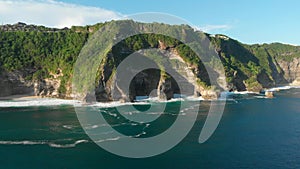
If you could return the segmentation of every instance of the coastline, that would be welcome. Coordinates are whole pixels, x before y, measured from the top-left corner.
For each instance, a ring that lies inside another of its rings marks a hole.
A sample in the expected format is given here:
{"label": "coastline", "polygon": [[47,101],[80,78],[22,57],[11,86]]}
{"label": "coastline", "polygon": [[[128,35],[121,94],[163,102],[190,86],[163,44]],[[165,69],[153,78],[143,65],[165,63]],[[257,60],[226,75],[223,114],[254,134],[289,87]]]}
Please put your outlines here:
{"label": "coastline", "polygon": [[[34,95],[23,94],[19,94],[21,95],[13,95],[0,97],[0,101],[18,100],[22,100],[39,99],[56,99],[69,101],[74,99],[59,98],[53,97],[38,96]],[[269,88],[264,89],[264,91],[277,92],[283,90],[285,90],[293,88],[300,88],[300,84],[290,83],[292,84],[280,86]],[[259,94],[259,92],[247,91],[234,91],[228,93],[239,94]],[[202,98],[198,100],[206,100]],[[193,100],[190,96],[189,98]],[[210,99],[206,99],[208,100]]]}

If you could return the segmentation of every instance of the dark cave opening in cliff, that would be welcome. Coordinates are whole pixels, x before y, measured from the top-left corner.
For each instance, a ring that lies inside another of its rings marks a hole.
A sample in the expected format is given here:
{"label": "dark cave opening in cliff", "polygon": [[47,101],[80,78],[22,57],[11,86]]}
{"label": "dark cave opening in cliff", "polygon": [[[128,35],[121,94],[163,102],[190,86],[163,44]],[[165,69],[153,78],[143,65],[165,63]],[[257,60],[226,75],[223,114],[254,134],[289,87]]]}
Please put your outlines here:
{"label": "dark cave opening in cliff", "polygon": [[131,101],[136,101],[149,98],[158,97],[161,99],[168,100],[172,98],[174,98],[174,94],[180,94],[180,89],[175,79],[170,75],[158,69],[146,69],[136,74],[134,78],[132,80],[130,84],[129,90],[129,94]]}

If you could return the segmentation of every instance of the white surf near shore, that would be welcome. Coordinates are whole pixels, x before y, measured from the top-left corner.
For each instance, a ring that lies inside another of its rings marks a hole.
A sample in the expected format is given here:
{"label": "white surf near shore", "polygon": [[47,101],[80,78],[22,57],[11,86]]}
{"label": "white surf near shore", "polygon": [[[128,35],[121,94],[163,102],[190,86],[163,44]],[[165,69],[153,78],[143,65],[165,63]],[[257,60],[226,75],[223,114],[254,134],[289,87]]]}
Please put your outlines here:
{"label": "white surf near shore", "polygon": [[138,102],[126,102],[126,103],[118,101],[93,103],[87,104],[81,101],[75,100],[69,100],[53,98],[41,98],[31,97],[28,97],[24,98],[17,98],[9,100],[0,100],[0,107],[23,107],[44,106],[54,106],[65,105],[69,105],[77,107],[86,106],[104,108],[115,107],[129,105],[148,105],[156,103],[171,102],[181,101],[185,100],[189,100],[193,101],[198,100],[204,100],[201,98],[191,98],[183,99],[181,98],[173,99],[166,101],[160,101],[155,98],[150,98],[146,100]]}
{"label": "white surf near shore", "polygon": [[267,89],[264,91],[274,92],[282,90],[288,90],[294,88],[300,88],[300,86],[282,86],[280,87],[276,87],[268,89]]}
{"label": "white surf near shore", "polygon": [[50,98],[17,98],[19,99],[5,100],[1,100],[0,103],[0,107],[23,107],[42,106],[51,106],[68,105],[73,105],[75,106],[80,104],[82,102],[75,100],[69,100]]}
{"label": "white surf near shore", "polygon": [[[265,89],[263,91],[275,92],[283,90],[287,90],[295,88],[300,88],[300,86],[294,86],[290,85],[292,86],[283,86],[271,88]],[[259,94],[259,92],[247,91],[232,91],[234,92],[230,92],[228,93],[239,94],[243,95],[246,94],[244,95],[249,94]]]}
{"label": "white surf near shore", "polygon": [[[109,102],[105,103],[98,103],[86,104],[80,101],[76,100],[69,100],[53,98],[48,98],[26,97],[16,98],[9,100],[0,100],[0,108],[9,107],[23,107],[44,106],[52,106],[69,105],[77,107],[83,106],[87,106],[103,108],[115,107],[119,106],[132,105],[148,105],[158,103],[170,102],[185,101],[201,101],[205,100],[201,97],[197,97],[189,96],[185,98],[175,98],[170,100],[164,101],[159,101],[158,98],[150,98],[136,102],[129,102],[125,103],[118,101]],[[232,92],[227,92],[223,93],[221,100],[230,95],[240,94],[244,95],[249,94],[260,94],[256,92],[247,91],[243,91],[239,92],[236,91]],[[283,86],[281,87],[277,87],[264,90],[266,91],[277,92],[277,91],[284,90],[288,90],[294,88],[300,88],[300,86]]]}
{"label": "white surf near shore", "polygon": [[55,143],[55,141],[35,141],[27,140],[17,141],[5,140],[1,141],[0,140],[0,145],[48,145],[49,147],[56,148],[71,148],[76,147],[76,145],[84,143],[88,143],[90,141],[86,140],[76,140],[72,143],[63,144]]}

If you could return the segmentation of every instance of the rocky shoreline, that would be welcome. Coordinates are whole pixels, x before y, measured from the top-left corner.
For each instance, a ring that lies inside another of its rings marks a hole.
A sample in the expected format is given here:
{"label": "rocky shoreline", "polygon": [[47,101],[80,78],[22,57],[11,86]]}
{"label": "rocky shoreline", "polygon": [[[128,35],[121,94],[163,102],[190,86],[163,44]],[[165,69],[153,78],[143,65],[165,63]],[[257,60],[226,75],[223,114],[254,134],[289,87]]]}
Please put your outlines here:
{"label": "rocky shoreline", "polygon": [[[223,93],[224,95],[223,96],[229,97],[233,95],[241,95],[250,94],[259,96],[263,96],[266,98],[272,98],[276,96],[276,92],[279,92],[283,90],[288,90],[294,88],[300,88],[300,84],[297,83],[296,85],[294,84],[283,86],[273,87],[275,88],[264,89],[259,92],[249,91],[234,91],[228,92],[230,91],[224,91]],[[13,100],[22,100],[41,99],[52,99],[71,100],[76,100],[76,99],[70,97],[66,98],[57,97],[47,96],[39,96],[32,94],[20,94],[18,95],[2,96],[0,97],[0,101]],[[213,98],[207,99],[200,96],[200,97],[191,96],[187,97],[185,97],[193,100],[195,99],[200,100],[219,100],[226,99],[221,97],[220,94],[218,98]],[[134,102],[138,102],[150,99],[147,97],[140,97],[144,99],[142,99],[133,101]],[[107,102],[104,103],[110,103],[115,102],[117,101],[109,101]],[[119,100],[120,103],[125,103],[123,102]],[[186,99],[185,98],[184,96],[182,99]],[[159,99],[156,101],[160,101]],[[80,102],[80,100],[77,100],[78,101]],[[97,102],[100,103],[102,102]]]}

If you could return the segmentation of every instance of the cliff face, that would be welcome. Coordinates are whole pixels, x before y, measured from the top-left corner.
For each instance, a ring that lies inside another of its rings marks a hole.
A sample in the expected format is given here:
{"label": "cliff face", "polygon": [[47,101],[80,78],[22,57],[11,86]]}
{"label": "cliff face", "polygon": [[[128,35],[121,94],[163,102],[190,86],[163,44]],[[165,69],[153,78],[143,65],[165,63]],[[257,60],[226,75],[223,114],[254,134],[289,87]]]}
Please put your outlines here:
{"label": "cliff face", "polygon": [[292,84],[290,83],[296,84],[297,80],[300,76],[299,68],[300,50],[300,46],[294,46],[276,43],[271,44],[253,45],[249,45],[243,44],[235,40],[218,35],[211,38],[211,39],[216,46],[217,50],[226,70],[227,81],[230,89],[243,91],[244,90],[255,91],[259,91],[264,88],[268,88],[276,86],[287,85]]}
{"label": "cliff face", "polygon": [[[0,82],[0,89],[1,87],[0,97],[2,97],[14,95],[28,95],[33,96],[50,97],[65,98],[69,98],[70,94],[65,95],[61,95],[59,92],[59,88],[61,87],[61,82],[59,78],[62,75],[54,75],[51,77],[43,79],[35,80],[28,79],[28,74],[32,74],[33,70],[24,70],[22,71],[10,71],[12,72],[3,71],[1,72],[0,77],[1,81]],[[67,92],[70,93],[70,91]]]}
{"label": "cliff face", "polygon": [[[211,92],[200,85],[196,81],[197,77],[191,69],[189,64],[186,64],[174,48],[168,48],[168,50],[164,49],[160,49],[155,53],[155,57],[165,57],[164,62],[167,63],[165,69],[167,72],[156,69],[147,69],[138,73],[133,71],[132,72],[122,71],[116,74],[112,74],[114,68],[109,66],[106,64],[99,69],[101,75],[96,90],[96,96],[98,101],[109,101],[113,100],[134,101],[137,96],[147,96],[158,97],[163,100],[169,100],[175,96],[180,97],[181,95],[190,96],[202,96],[210,99],[217,98],[217,93]],[[139,52],[135,54],[135,62],[145,62],[149,65],[157,66],[156,63],[151,60],[146,58],[147,57],[151,58],[148,50],[148,54],[143,52]],[[128,86],[126,85],[128,74],[136,74]],[[126,67],[126,70],[133,70],[138,68],[132,65],[134,67]],[[107,61],[108,63],[114,57],[112,53]]]}
{"label": "cliff face", "polygon": [[300,58],[294,58],[290,61],[280,60],[279,59],[278,64],[283,72],[284,78],[287,82],[292,84],[295,85],[300,85]]}
{"label": "cliff face", "polygon": [[34,93],[33,85],[30,81],[26,81],[24,78],[24,74],[23,73],[18,71],[13,72],[9,72],[3,71],[0,74],[0,80],[1,78],[0,85],[1,92],[0,93],[0,97],[14,95],[19,95],[28,94],[33,95]]}
{"label": "cliff face", "polygon": [[[116,100],[131,101],[135,100],[137,96],[157,96],[161,99],[168,100],[174,97],[187,96],[192,96],[192,95],[215,99],[219,95],[215,92],[210,91],[209,87],[208,75],[201,60],[192,52],[190,48],[186,47],[179,41],[166,36],[151,34],[142,34],[140,35],[136,35],[121,41],[113,47],[111,51],[105,56],[104,61],[98,69],[98,76],[96,88],[96,99],[99,101],[107,101]],[[141,72],[135,72],[135,69],[142,70],[150,66],[158,68],[156,69],[145,70]],[[129,86],[125,83],[130,79],[130,75],[136,75],[132,80]],[[126,67],[120,69],[121,65],[127,62]],[[144,25],[143,29],[147,29],[150,25]],[[130,60],[133,56],[134,60]]]}
{"label": "cliff face", "polygon": [[[197,60],[191,49],[185,47],[181,42],[162,36],[147,34],[124,40],[108,52],[105,61],[99,67],[96,82],[96,97],[98,101],[107,101],[116,100],[133,101],[138,96],[157,96],[162,99],[169,99],[178,94],[201,96],[208,99],[219,97],[218,93],[212,90],[209,82],[207,73],[201,60]],[[72,91],[71,87],[73,66],[80,51],[87,40],[101,25],[82,27],[75,27],[71,29],[56,29],[19,23],[17,24],[0,26],[0,80],[0,97],[4,96],[24,94],[51,97],[70,98]],[[246,45],[223,35],[217,35],[213,36],[207,35],[224,65],[228,86],[223,86],[230,90],[242,90],[258,91],[264,88],[290,84],[300,85],[300,47],[281,44]],[[160,55],[169,61],[171,75],[163,71],[150,69],[137,73],[129,85],[129,94],[122,84],[122,79],[116,79],[116,68],[126,57],[134,52],[140,55],[149,55],[149,59]],[[199,33],[188,26],[175,26],[155,24],[138,24],[148,30],[153,26],[184,34],[184,36],[199,37]],[[157,53],[143,53],[138,49],[158,49]],[[218,70],[210,70],[215,76],[219,76]],[[123,21],[128,22],[132,25],[131,21]]]}

